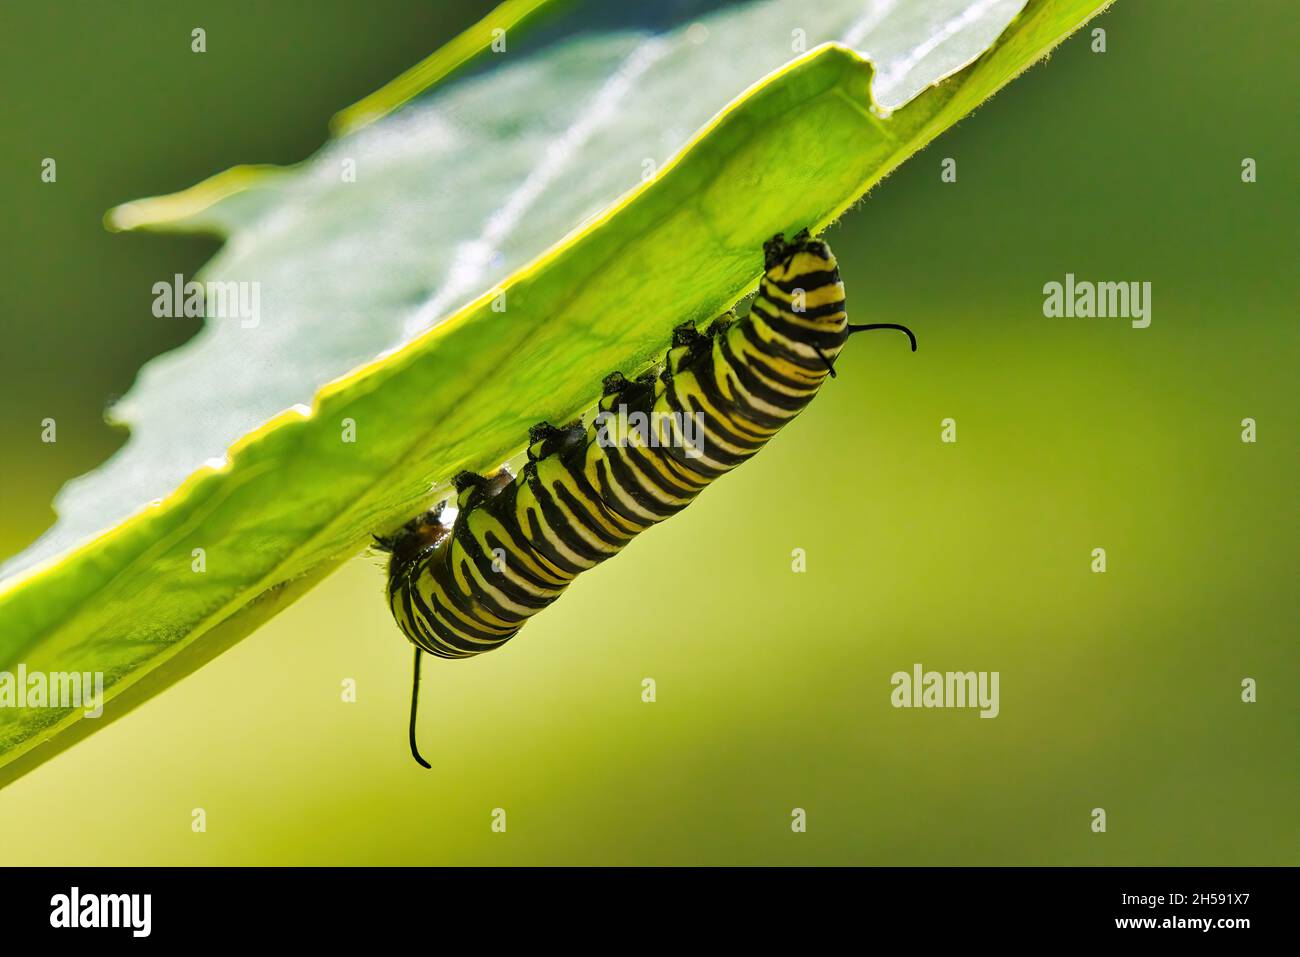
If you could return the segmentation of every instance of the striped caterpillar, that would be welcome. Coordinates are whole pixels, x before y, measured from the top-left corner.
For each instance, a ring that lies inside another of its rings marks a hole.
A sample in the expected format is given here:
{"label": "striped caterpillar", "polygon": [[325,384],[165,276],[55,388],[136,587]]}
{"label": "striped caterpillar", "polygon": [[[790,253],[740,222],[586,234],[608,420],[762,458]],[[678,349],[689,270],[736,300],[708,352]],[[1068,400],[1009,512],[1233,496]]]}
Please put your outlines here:
{"label": "striped caterpillar", "polygon": [[444,506],[418,516],[391,537],[375,539],[379,548],[390,553],[388,599],[395,621],[416,648],[409,743],[417,762],[428,768],[415,745],[415,725],[421,651],[443,658],[466,658],[498,647],[513,637],[531,616],[552,604],[578,574],[619,553],[637,534],[683,509],[710,483],[754,455],[816,396],[849,336],[860,331],[886,328],[906,332],[914,352],[917,340],[906,327],[894,324],[849,325],[837,263],[828,246],[804,231],[788,242],[779,234],[764,245],[765,272],[748,314],[739,320],[730,312],[702,332],[689,322],[676,328],[662,371],[631,380],[616,372],[606,377],[595,421],[561,428],[542,422],[531,429],[526,463],[515,476],[504,468],[488,477],[466,472],[456,475],[457,512],[450,524],[443,520]]}

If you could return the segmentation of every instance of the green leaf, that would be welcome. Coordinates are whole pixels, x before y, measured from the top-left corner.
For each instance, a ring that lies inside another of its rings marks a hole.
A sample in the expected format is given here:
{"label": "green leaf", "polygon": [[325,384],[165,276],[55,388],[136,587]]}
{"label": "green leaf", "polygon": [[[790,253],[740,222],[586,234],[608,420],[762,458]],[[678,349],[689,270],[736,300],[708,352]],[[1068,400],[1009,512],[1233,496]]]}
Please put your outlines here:
{"label": "green leaf", "polygon": [[[104,716],[86,719],[80,709],[0,708],[0,784],[13,779],[223,651],[358,551],[372,532],[390,530],[441,496],[439,483],[462,468],[489,469],[518,450],[531,423],[566,420],[592,404],[600,376],[616,368],[635,373],[661,355],[673,325],[717,316],[752,288],[760,272],[760,243],[773,233],[831,224],[892,169],[979,104],[1106,4],[1090,0],[1017,0],[945,0],[862,16],[861,3],[763,3],[720,9],[690,24],[541,35],[531,44],[510,34],[511,53],[447,80],[471,43],[426,76],[442,83],[412,100],[409,81],[376,95],[339,125],[354,130],[291,170],[239,167],[181,194],[128,204],[109,215],[113,227],[217,231],[229,239],[200,279],[261,284],[258,323],[211,316],[197,339],[149,364],[113,416],[133,430],[115,458],[60,492],[56,528],[8,567],[0,591],[0,661],[34,671],[105,673]],[[799,32],[812,44],[837,38],[790,60]],[[192,570],[200,548],[206,571]]]}

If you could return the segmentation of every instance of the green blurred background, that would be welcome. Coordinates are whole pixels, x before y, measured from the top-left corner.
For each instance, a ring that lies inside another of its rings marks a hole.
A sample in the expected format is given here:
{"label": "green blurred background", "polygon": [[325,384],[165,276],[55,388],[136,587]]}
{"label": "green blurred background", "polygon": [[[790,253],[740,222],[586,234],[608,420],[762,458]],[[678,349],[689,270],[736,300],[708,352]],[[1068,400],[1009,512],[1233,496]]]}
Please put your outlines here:
{"label": "green blurred background", "polygon": [[[916,356],[888,334],[856,339],[823,397],[767,451],[574,589],[500,653],[426,666],[421,735],[431,774],[412,764],[405,743],[410,650],[387,615],[379,560],[362,556],[238,647],[0,793],[0,862],[11,864],[473,863],[1294,864],[1300,861],[1300,605],[1297,216],[1294,54],[1300,31],[1291,3],[1121,2],[1101,19],[1109,50],[1093,54],[1085,31],[907,164],[831,231],[855,320],[907,322],[921,338]],[[115,202],[181,188],[236,162],[295,162],[324,141],[328,117],[412,64],[486,12],[487,4],[340,3],[6,4],[5,121],[0,187],[11,223],[4,282],[3,402],[4,500],[0,555],[17,553],[53,521],[48,503],[61,483],[103,461],[122,441],[101,419],[144,361],[192,336],[196,321],[153,319],[150,286],[160,276],[193,273],[217,247],[200,239],[107,235],[99,218]],[[889,675],[918,661],[928,669],[1000,671],[1002,714],[891,708]],[[1153,324],[1043,318],[1041,286],[1069,271],[1081,278],[1152,282]],[[209,54],[192,56],[187,37],[196,24],[208,29]],[[57,445],[33,442],[45,415],[59,420]],[[58,158],[58,187],[38,182],[43,156]],[[942,418],[958,420],[958,443],[939,443]],[[1242,444],[1239,421],[1256,418],[1260,442]],[[1090,573],[1090,551],[1108,549],[1109,572]],[[1243,677],[1259,681],[1258,703],[1239,701]],[[941,158],[957,158],[958,182],[940,182]],[[791,833],[791,808],[808,810],[808,833]],[[1107,809],[1108,833],[1091,833],[1092,808]],[[1240,182],[1245,156],[1258,160],[1259,182]],[[642,678],[657,680],[658,702],[641,702]],[[807,550],[807,573],[790,572],[794,547]],[[495,807],[508,811],[506,834],[489,829]],[[194,807],[206,809],[207,833],[190,831]],[[345,678],[357,681],[358,702],[340,701]]]}

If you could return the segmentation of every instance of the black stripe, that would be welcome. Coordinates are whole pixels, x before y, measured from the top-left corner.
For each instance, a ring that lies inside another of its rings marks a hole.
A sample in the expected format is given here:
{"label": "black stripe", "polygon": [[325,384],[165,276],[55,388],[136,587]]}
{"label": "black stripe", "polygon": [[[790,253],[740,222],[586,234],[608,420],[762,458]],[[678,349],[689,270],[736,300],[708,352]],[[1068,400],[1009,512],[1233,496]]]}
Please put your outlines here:
{"label": "black stripe", "polygon": [[550,590],[565,587],[572,576],[530,545],[528,534],[520,526],[517,515],[519,491],[526,480],[521,470],[520,475],[489,504],[495,516],[515,543],[516,547],[508,547],[493,536],[493,540],[510,555],[518,549],[526,550],[535,563],[550,572],[557,581],[542,579],[526,568],[516,569],[520,575],[539,588]]}
{"label": "black stripe", "polygon": [[[737,436],[720,421],[703,409],[690,408],[678,392],[675,383],[669,389],[669,400],[678,414],[684,417],[698,414],[703,422],[703,430],[730,444],[744,448],[752,444]],[[702,451],[706,457],[730,467],[738,465],[760,448],[762,444],[740,454],[729,452],[714,442],[711,446],[707,441]],[[690,456],[687,448],[673,445],[668,448],[668,455],[681,464],[688,462],[699,463],[699,458]],[[721,474],[728,469],[718,470],[705,466],[706,474]],[[692,470],[699,472],[699,468],[692,464]]]}
{"label": "black stripe", "polygon": [[[630,536],[616,536],[611,533],[593,517],[586,501],[578,499],[564,484],[556,484],[554,492],[562,503],[565,504],[587,531],[611,548],[617,550],[623,548],[630,540]],[[588,501],[598,509],[606,510],[599,499],[594,496]]]}
{"label": "black stripe", "polygon": [[[805,320],[812,321],[839,314],[846,314],[846,305],[843,299],[837,301],[799,310],[781,300],[764,295],[755,298],[754,305],[761,305],[764,313],[775,312],[781,319],[788,315]],[[842,323],[847,325],[847,315]],[[807,330],[811,332],[816,332],[821,330]]]}
{"label": "black stripe", "polygon": [[541,554],[565,576],[573,578],[586,569],[573,564],[556,550],[548,537],[549,528],[545,528],[540,524],[538,511],[530,506],[527,510],[528,529],[523,532],[531,547]]}
{"label": "black stripe", "polygon": [[[648,495],[653,495],[653,489],[661,490],[665,496],[690,499],[698,490],[688,477],[680,475],[677,470],[669,468],[666,475],[652,463],[662,460],[661,449],[628,445],[615,448],[616,455],[608,458],[612,466],[616,463],[629,470],[632,482],[638,482]],[[657,502],[652,506],[656,510],[670,510],[669,515],[683,507],[670,502]],[[621,471],[616,469],[616,473],[622,478]]]}
{"label": "black stripe", "polygon": [[416,629],[417,634],[413,637],[408,630],[407,636],[424,650],[440,657],[454,657],[444,653],[442,649],[445,644],[439,633],[435,633],[436,622],[425,619],[423,615],[417,615],[412,606],[412,595],[413,589],[408,586],[403,593],[403,609],[411,626]]}
{"label": "black stripe", "polygon": [[[502,636],[468,625],[447,610],[431,590],[427,597],[417,589],[414,593],[414,599],[417,609],[425,616],[444,644],[455,649],[475,653],[485,649],[469,640],[473,638],[496,645],[508,640],[518,629]],[[446,587],[446,580],[443,580],[444,590],[455,601],[456,587]],[[446,619],[446,624],[441,623],[436,611],[442,612],[442,617]]]}
{"label": "black stripe", "polygon": [[[764,375],[778,384],[802,394],[792,395],[767,388],[760,382],[760,387],[766,389],[768,394],[761,397],[777,407],[797,411],[802,409],[816,393],[817,385],[807,382],[792,380],[766,363],[759,361]],[[744,335],[751,345],[764,357],[790,363],[811,370],[812,366],[805,366],[807,360],[802,357],[788,355],[784,350],[763,341],[750,322],[745,322]],[[755,363],[752,357],[746,356],[749,361],[745,363],[746,368]]]}
{"label": "black stripe", "polygon": [[563,544],[582,558],[594,562],[601,560],[604,556],[602,552],[590,546],[572,526],[570,521],[557,504],[554,494],[534,469],[530,473],[528,482],[549,529]]}
{"label": "black stripe", "polygon": [[[814,286],[794,279],[793,289],[784,289],[781,284],[765,275],[760,282],[759,295],[764,296],[780,305],[784,304],[782,299],[778,296],[768,295],[763,287],[767,286],[773,291],[785,293],[787,297],[793,295],[795,290],[802,289],[806,296],[811,296],[827,288],[835,285],[837,283],[822,283]],[[845,295],[840,295],[837,300],[841,304],[845,302]]]}
{"label": "black stripe", "polygon": [[[659,514],[658,510],[661,506],[657,502],[645,503],[646,494],[639,484],[634,483],[630,486],[616,477],[613,470],[612,462],[603,448],[599,457],[593,464],[599,486],[597,493],[606,508],[622,517],[626,521],[635,525],[640,532],[659,520],[654,518],[648,518],[624,504],[614,490],[616,485],[625,496],[644,509],[655,515]],[[626,470],[627,466],[620,463],[621,467]]]}
{"label": "black stripe", "polygon": [[[657,474],[652,474],[650,466],[643,465],[639,460],[642,456],[639,451],[628,445],[604,450],[604,459],[613,475],[627,494],[646,510],[659,517],[654,521],[662,521],[679,511],[684,506],[662,501],[654,497],[653,489],[657,488],[667,495],[690,499],[690,490],[684,487],[669,487],[667,480]],[[635,520],[643,522],[643,517]]]}
{"label": "black stripe", "polygon": [[[723,356],[728,368],[745,392],[757,399],[780,408],[797,409],[790,397],[777,391],[760,379],[749,361],[742,362],[733,350],[729,341],[723,341],[722,346]],[[745,402],[747,408],[746,415],[755,422],[773,429],[783,427],[789,420],[752,406],[744,396],[738,396],[736,402]],[[770,376],[777,381],[783,381],[784,377],[777,374]]]}
{"label": "black stripe", "polygon": [[[512,581],[502,572],[493,567],[495,556],[486,552],[466,522],[463,530],[458,528],[455,533],[455,539],[484,580],[491,583],[509,599],[522,606],[539,610],[545,607],[553,600],[531,594],[521,586]],[[505,556],[504,561],[517,576],[540,588],[552,588],[556,586],[540,584],[524,565],[523,560],[516,560],[516,552],[506,547],[490,530],[487,534],[496,544],[487,543],[490,549],[500,548]],[[481,586],[471,577],[470,583],[476,594],[481,591]],[[519,616],[517,612],[509,612],[501,616],[509,619]]]}
{"label": "black stripe", "polygon": [[[541,580],[526,566],[525,561],[529,559],[535,564],[547,567],[550,563],[542,556],[536,553],[528,554],[518,558],[519,551],[508,546],[492,532],[487,532],[485,543],[490,551],[499,548],[506,554],[506,561],[515,575],[523,579],[530,585],[540,590],[558,593],[552,597],[536,596],[526,592],[520,593],[520,604],[525,597],[528,602],[540,602],[540,608],[552,602],[567,585],[568,581],[557,581]],[[519,531],[515,537],[521,541],[525,541],[525,536]],[[510,582],[512,588],[522,587]]]}
{"label": "black stripe", "polygon": [[[566,473],[577,489],[577,496],[567,488],[563,489],[564,501],[593,533],[612,546],[620,549],[626,545],[634,533],[629,534],[621,530],[615,511],[587,478],[586,469],[588,457],[594,448],[598,456],[604,451],[596,437],[595,426],[588,429],[585,442],[569,457],[561,460]],[[607,529],[601,520],[614,527],[614,532]]]}
{"label": "black stripe", "polygon": [[[767,441],[766,436],[755,435],[755,427],[749,422],[747,413],[734,400],[724,397],[717,387],[714,362],[710,361],[707,369],[694,369],[692,373],[696,384],[713,411],[700,405],[698,409],[688,409],[686,400],[674,388],[669,400],[679,406],[677,412],[684,423],[690,415],[692,422],[697,411],[702,421],[704,430],[722,441],[749,451],[756,451]],[[718,458],[709,451],[710,457]]]}
{"label": "black stripe", "polygon": [[[484,596],[474,594],[477,589],[472,579],[467,580],[471,590],[468,594],[461,591],[455,579],[454,556],[449,553],[439,562],[439,568],[445,570],[445,574],[437,576],[429,574],[441,588],[449,600],[450,608],[439,601],[430,589],[427,599],[440,609],[447,609],[445,616],[447,620],[446,626],[484,640],[495,641],[498,636],[491,629],[493,625],[482,620],[478,610]],[[427,609],[426,597],[423,589],[415,592],[417,607],[423,611]]]}
{"label": "black stripe", "polygon": [[[526,509],[527,528],[523,530],[523,537],[528,541],[530,548],[539,553],[564,576],[572,578],[585,570],[584,566],[576,565],[560,553],[550,538],[552,531],[550,518],[545,514],[545,508],[540,501],[536,499],[536,507],[531,506]],[[530,489],[537,495],[530,480]]]}
{"label": "black stripe", "polygon": [[[522,614],[507,608],[486,588],[478,583],[472,574],[471,567],[474,561],[467,556],[461,562],[461,569],[471,590],[469,598],[471,603],[464,611],[474,621],[485,626],[492,626],[493,623],[483,620],[482,611],[507,623],[521,626],[531,615],[526,612]],[[505,592],[499,582],[504,577],[501,573],[491,572],[484,578],[500,591]],[[539,606],[524,606],[539,610],[545,603]],[[454,579],[446,584],[454,585]]]}
{"label": "black stripe", "polygon": [[[714,341],[707,339],[708,346],[697,351],[688,365],[672,376],[664,376],[664,393],[671,415],[676,415],[683,430],[688,417],[693,420],[696,411],[703,422],[703,430],[717,440],[749,450],[749,455],[761,448],[767,439],[749,435],[744,422],[745,414],[733,399],[725,398],[716,381],[716,367]],[[677,389],[678,376],[690,376],[715,412],[689,407]],[[704,449],[710,459],[736,458],[737,464],[748,458],[748,454],[736,455],[721,449]]]}
{"label": "black stripe", "polygon": [[769,273],[764,279],[783,292],[791,293],[796,289],[802,289],[806,292],[812,292],[825,286],[840,282],[840,276],[837,267],[827,270],[815,270],[800,274],[786,280],[778,280],[771,278]]}
{"label": "black stripe", "polygon": [[769,431],[782,425],[785,421],[753,409],[741,395],[730,397],[723,394],[718,383],[720,373],[731,376],[733,372],[729,343],[724,340],[720,344],[720,350],[710,361],[707,375],[696,374],[696,380],[709,403],[721,414],[725,415],[731,429],[745,436],[741,445],[759,448],[770,439]]}
{"label": "black stripe", "polygon": [[[788,319],[782,314],[770,312],[757,301],[751,307],[751,315],[757,315],[775,332],[786,339],[796,343],[814,346],[824,352],[829,352],[842,346],[847,337],[847,322],[836,328],[821,330],[808,329]],[[805,358],[789,351],[802,362]]]}

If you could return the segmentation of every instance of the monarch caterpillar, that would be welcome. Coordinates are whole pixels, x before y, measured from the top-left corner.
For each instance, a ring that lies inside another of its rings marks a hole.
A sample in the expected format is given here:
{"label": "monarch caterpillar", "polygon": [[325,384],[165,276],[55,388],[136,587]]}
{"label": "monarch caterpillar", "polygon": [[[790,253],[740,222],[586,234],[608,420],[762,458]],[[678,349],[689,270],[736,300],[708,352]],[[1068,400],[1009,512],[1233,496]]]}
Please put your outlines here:
{"label": "monarch caterpillar", "polygon": [[915,352],[916,338],[907,327],[895,324],[849,325],[837,263],[828,246],[804,230],[788,243],[780,233],[763,245],[765,272],[748,314],[739,320],[730,312],[702,332],[689,322],[675,328],[662,371],[631,380],[616,372],[606,377],[595,421],[558,428],[544,421],[530,429],[527,462],[515,476],[504,468],[489,477],[467,472],[456,475],[457,512],[450,524],[442,520],[443,505],[412,520],[393,536],[375,540],[389,555],[388,599],[394,619],[415,648],[409,739],[413,757],[426,768],[415,738],[421,651],[443,658],[466,658],[498,647],[513,637],[530,617],[555,601],[578,574],[617,554],[635,535],[683,509],[712,481],[752,456],[815,397],[849,335],[874,328],[905,331]]}

